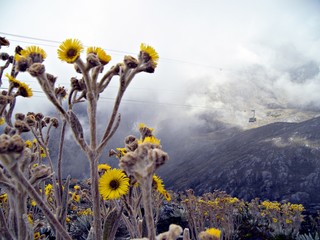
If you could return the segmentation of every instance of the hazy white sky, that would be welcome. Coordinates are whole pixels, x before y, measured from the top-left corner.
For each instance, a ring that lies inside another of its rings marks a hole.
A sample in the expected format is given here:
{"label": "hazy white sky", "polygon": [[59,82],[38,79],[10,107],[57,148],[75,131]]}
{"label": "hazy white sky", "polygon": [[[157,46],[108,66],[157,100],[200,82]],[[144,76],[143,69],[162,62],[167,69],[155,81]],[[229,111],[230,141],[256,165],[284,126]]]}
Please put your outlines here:
{"label": "hazy white sky", "polygon": [[[129,54],[137,56],[141,42],[152,45],[159,52],[160,60],[155,73],[138,75],[128,92],[126,98],[144,101],[151,101],[181,105],[205,106],[210,109],[221,108],[235,110],[239,108],[248,110],[254,107],[263,107],[270,103],[308,105],[320,102],[319,66],[320,62],[320,0],[314,0],[193,0],[158,1],[144,0],[105,1],[91,0],[46,1],[42,0],[0,0],[0,36],[4,36],[11,41],[11,47],[0,50],[13,50],[17,44],[23,46],[38,45],[45,49],[48,55],[46,60],[48,72],[58,76],[58,84],[68,86],[69,78],[75,75],[71,66],[58,60],[56,52],[58,43],[31,39],[36,38],[61,42],[67,38],[77,38],[87,46],[101,46],[113,57],[110,66],[122,60],[123,56]],[[195,107],[191,111],[207,111],[209,110]],[[171,109],[176,107],[168,105],[164,105]],[[110,91],[109,96],[115,95]],[[29,84],[33,85],[30,79]]]}

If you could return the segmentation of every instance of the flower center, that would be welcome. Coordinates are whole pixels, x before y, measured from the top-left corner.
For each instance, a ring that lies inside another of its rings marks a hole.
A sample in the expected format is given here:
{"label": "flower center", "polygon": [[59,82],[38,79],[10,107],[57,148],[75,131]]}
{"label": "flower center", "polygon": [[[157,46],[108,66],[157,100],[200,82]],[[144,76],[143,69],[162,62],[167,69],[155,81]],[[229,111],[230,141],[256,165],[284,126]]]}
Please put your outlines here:
{"label": "flower center", "polygon": [[75,49],[72,48],[67,51],[67,56],[71,58],[75,56],[76,56],[77,52]]}
{"label": "flower center", "polygon": [[110,188],[113,190],[114,190],[118,189],[120,185],[119,182],[120,181],[115,180],[111,180],[109,184]]}

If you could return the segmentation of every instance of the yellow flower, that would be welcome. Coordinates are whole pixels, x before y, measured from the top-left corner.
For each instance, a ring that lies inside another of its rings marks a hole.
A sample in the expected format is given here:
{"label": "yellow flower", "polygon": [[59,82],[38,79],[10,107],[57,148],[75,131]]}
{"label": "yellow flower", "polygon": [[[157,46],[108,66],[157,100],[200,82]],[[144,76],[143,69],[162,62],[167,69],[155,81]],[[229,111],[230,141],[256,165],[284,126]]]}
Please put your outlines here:
{"label": "yellow flower", "polygon": [[35,232],[34,235],[34,240],[36,240],[40,239],[40,232]]}
{"label": "yellow flower", "polygon": [[144,137],[146,138],[142,141],[143,140],[138,140],[138,144],[140,144],[148,142],[156,145],[160,145],[160,140],[153,136],[149,136],[151,137]]}
{"label": "yellow flower", "polygon": [[30,214],[28,214],[28,220],[31,225],[33,225],[33,216]]}
{"label": "yellow flower", "polygon": [[276,218],[272,218],[272,221],[275,223],[279,222],[278,221],[278,219]]}
{"label": "yellow flower", "polygon": [[16,79],[12,76],[7,73],[5,75],[9,80],[9,81],[13,86],[14,87],[16,88],[20,87],[21,82],[20,81]]}
{"label": "yellow flower", "polygon": [[153,175],[153,180],[152,185],[156,191],[161,192],[159,193],[163,193],[165,190],[163,182],[161,178],[155,175]]}
{"label": "yellow flower", "polygon": [[5,122],[5,120],[2,116],[0,119],[0,125],[3,125]]}
{"label": "yellow flower", "polygon": [[118,199],[123,195],[127,194],[129,187],[129,179],[123,171],[119,169],[112,169],[108,171],[107,171],[103,174],[99,180],[99,191],[103,198],[103,199],[107,200]]}
{"label": "yellow flower", "polygon": [[78,215],[93,215],[93,213],[91,209],[89,208],[86,209],[78,212]]}
{"label": "yellow flower", "polygon": [[5,194],[0,195],[0,203],[4,203],[7,202],[8,198],[8,194],[4,193]]}
{"label": "yellow flower", "polygon": [[304,206],[301,204],[291,204],[290,209],[292,211],[297,211],[301,212],[304,211]]}
{"label": "yellow flower", "polygon": [[122,157],[127,153],[127,149],[125,148],[116,148],[116,149],[118,152],[117,157],[121,158]]}
{"label": "yellow flower", "polygon": [[92,53],[96,54],[101,64],[105,65],[106,64],[110,62],[111,58],[111,56],[107,54],[106,53],[102,48],[98,47],[89,47],[87,50],[87,54]]}
{"label": "yellow flower", "polygon": [[206,234],[207,232],[208,234],[217,238],[220,238],[221,235],[221,231],[218,229],[214,228],[210,228],[206,230]]}
{"label": "yellow flower", "polygon": [[99,164],[98,166],[98,170],[105,170],[106,171],[111,169],[111,167],[107,164]]}
{"label": "yellow flower", "polygon": [[157,66],[157,62],[159,58],[159,55],[158,54],[153,47],[150,46],[143,43],[141,43],[140,47],[140,51],[145,53],[149,56],[151,60],[154,64],[155,68]]}
{"label": "yellow flower", "polygon": [[31,204],[33,207],[37,205],[37,203],[33,200],[31,200]]}
{"label": "yellow flower", "polygon": [[28,85],[22,82],[21,82],[10,75],[8,74],[4,75],[8,78],[10,83],[14,88],[18,88],[18,90],[17,94],[21,95],[23,97],[31,97],[33,95],[32,90]]}
{"label": "yellow flower", "polygon": [[41,158],[45,158],[47,156],[46,153],[45,149],[42,147],[40,147],[40,156]]}
{"label": "yellow flower", "polygon": [[46,52],[41,48],[37,46],[30,46],[25,49],[21,51],[21,57],[27,58],[29,57],[31,58],[33,63],[38,62],[43,62],[43,61],[46,57]]}
{"label": "yellow flower", "polygon": [[31,149],[31,148],[33,144],[30,140],[26,140],[25,143],[26,147],[30,149]]}
{"label": "yellow flower", "polygon": [[83,46],[81,42],[79,40],[75,39],[66,39],[59,47],[59,48],[57,51],[59,59],[68,63],[74,63],[78,58],[83,50]]}
{"label": "yellow flower", "polygon": [[163,193],[162,193],[164,196],[166,200],[166,201],[170,202],[171,200],[171,196],[165,189]]}
{"label": "yellow flower", "polygon": [[292,220],[288,219],[285,220],[286,224],[292,224]]}
{"label": "yellow flower", "polygon": [[75,185],[73,188],[76,190],[78,190],[82,188],[78,185]]}
{"label": "yellow flower", "polygon": [[26,84],[22,82],[21,81],[20,86],[17,93],[21,96],[24,97],[32,97],[33,95],[32,89]]}
{"label": "yellow flower", "polygon": [[48,196],[51,192],[53,187],[52,184],[47,184],[45,187],[45,195]]}
{"label": "yellow flower", "polygon": [[80,202],[80,195],[75,193],[73,193],[72,196],[72,200],[76,202]]}
{"label": "yellow flower", "polygon": [[72,220],[68,217],[66,217],[66,222],[68,225],[71,221]]}

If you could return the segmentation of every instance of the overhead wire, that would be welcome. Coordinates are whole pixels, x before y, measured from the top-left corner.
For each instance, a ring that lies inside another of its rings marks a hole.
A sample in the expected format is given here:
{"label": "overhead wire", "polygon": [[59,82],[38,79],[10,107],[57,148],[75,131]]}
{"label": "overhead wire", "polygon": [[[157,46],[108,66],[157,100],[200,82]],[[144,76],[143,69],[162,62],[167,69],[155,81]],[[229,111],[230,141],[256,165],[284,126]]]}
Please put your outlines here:
{"label": "overhead wire", "polygon": [[[31,41],[26,41],[18,39],[10,39],[10,41],[23,43],[30,44],[35,44],[43,46],[52,47],[57,47],[60,43],[61,45],[61,41],[39,38],[28,36],[16,34],[1,32],[0,33],[2,35],[19,38],[33,40]],[[197,108],[211,109],[209,108],[211,107],[201,106],[191,105],[185,104],[167,103],[151,101],[146,101],[131,99],[123,99],[124,102],[139,103],[150,104],[165,105],[174,107]],[[220,70],[221,72],[222,68],[213,66],[196,63],[191,62],[183,60],[174,59],[170,58],[163,57],[160,59],[168,61],[181,63],[186,64],[199,65],[199,66],[215,68]],[[135,54],[133,53],[124,51],[120,51],[115,49],[107,49],[103,48],[106,50],[117,54]],[[103,100],[114,100],[114,98],[102,97],[100,98]],[[44,93],[40,90],[33,90],[33,92],[38,93]],[[146,88],[135,88],[135,90],[144,89],[150,91],[150,89]],[[177,91],[175,90],[163,90],[166,91],[171,91],[175,93],[176,95]],[[47,44],[45,43],[50,43],[57,44],[57,45]],[[36,43],[33,41],[39,41],[42,43]],[[38,97],[46,97],[44,96],[35,96]],[[4,89],[3,87],[0,88]]]}

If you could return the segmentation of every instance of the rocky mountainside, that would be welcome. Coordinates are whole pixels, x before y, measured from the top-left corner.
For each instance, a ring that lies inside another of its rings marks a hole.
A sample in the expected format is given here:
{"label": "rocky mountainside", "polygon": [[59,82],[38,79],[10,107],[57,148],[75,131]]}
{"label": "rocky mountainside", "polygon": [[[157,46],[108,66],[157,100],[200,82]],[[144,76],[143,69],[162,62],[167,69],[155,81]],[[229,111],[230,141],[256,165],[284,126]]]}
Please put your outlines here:
{"label": "rocky mountainside", "polygon": [[302,203],[320,203],[320,118],[319,117],[298,123],[279,122],[244,131],[234,130],[223,138],[213,133],[210,137],[194,139],[181,146],[171,158],[170,163],[159,171],[169,189],[178,190],[194,189],[196,193],[200,194],[218,189],[223,190],[232,195],[247,200],[257,197],[272,200],[285,200]]}

